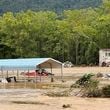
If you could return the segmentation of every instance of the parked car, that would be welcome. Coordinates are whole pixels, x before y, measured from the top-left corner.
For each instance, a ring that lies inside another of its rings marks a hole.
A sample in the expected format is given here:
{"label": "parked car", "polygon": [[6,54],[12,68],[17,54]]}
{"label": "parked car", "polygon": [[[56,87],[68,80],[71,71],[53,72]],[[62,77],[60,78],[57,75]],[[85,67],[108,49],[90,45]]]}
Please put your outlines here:
{"label": "parked car", "polygon": [[24,75],[32,77],[33,75],[33,77],[38,76],[44,76],[55,75],[49,72],[44,69],[36,69],[36,70],[32,72],[28,72],[24,73]]}

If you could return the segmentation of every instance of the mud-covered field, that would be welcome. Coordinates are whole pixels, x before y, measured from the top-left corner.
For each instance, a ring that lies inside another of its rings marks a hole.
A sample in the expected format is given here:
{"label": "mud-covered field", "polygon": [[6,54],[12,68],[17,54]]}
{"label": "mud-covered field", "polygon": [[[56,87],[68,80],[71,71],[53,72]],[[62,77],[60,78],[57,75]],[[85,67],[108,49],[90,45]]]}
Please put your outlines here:
{"label": "mud-covered field", "polygon": [[[64,81],[63,82],[61,81],[60,72],[61,72],[60,69],[53,69],[53,73],[55,74],[54,82],[52,83],[50,82],[50,78],[46,78],[48,81],[45,83],[42,78],[42,82],[40,83],[26,82],[22,83],[18,82],[16,83],[2,84],[1,82],[0,87],[0,110],[65,110],[63,109],[68,110],[110,110],[110,99],[108,98],[84,98],[72,95],[73,96],[64,96],[62,97],[50,96],[46,94],[52,91],[53,92],[57,92],[65,90],[68,90],[71,85],[72,84],[81,76],[86,73],[92,73],[96,74],[99,72],[105,74],[110,73],[110,68],[108,67],[103,67],[105,68],[99,67],[76,67],[72,68],[64,68],[63,73],[64,77],[63,78]],[[106,79],[100,78],[100,85],[103,85],[110,84],[110,82],[109,78],[104,78]],[[70,105],[66,108],[62,107],[65,105]],[[74,89],[73,94],[75,94],[75,90]]]}
{"label": "mud-covered field", "polygon": [[63,104],[68,105],[69,103],[70,107],[68,108],[64,108],[67,110],[110,110],[110,99],[108,98],[84,98],[72,96],[73,97],[50,97],[42,94],[46,92],[45,90],[39,90],[35,89],[37,90],[27,89],[16,89],[18,90],[13,89],[5,90],[1,89],[0,92],[0,110],[61,110],[65,109],[61,106],[65,105]]}

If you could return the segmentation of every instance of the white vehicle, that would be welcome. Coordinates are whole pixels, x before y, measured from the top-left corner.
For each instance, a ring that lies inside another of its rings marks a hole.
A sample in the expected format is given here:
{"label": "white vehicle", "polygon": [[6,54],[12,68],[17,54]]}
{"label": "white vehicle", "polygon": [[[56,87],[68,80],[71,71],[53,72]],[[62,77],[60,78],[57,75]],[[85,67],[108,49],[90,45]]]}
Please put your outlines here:
{"label": "white vehicle", "polygon": [[74,65],[69,61],[67,61],[63,63],[63,66],[66,68],[72,67]]}
{"label": "white vehicle", "polygon": [[110,49],[101,49],[99,52],[99,66],[108,66],[106,67],[110,66]]}

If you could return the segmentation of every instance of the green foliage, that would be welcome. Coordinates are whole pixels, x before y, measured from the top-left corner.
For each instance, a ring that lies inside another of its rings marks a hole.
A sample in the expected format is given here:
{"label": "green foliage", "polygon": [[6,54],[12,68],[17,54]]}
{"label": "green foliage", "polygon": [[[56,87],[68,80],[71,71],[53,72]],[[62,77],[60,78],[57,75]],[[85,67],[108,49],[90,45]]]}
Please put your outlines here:
{"label": "green foliage", "polygon": [[2,58],[8,58],[13,57],[14,58],[18,56],[16,55],[15,54],[14,48],[12,48],[6,45],[2,44],[0,44],[0,58],[4,59]]}
{"label": "green foliage", "polygon": [[101,97],[102,95],[101,90],[97,88],[91,89],[89,88],[83,95],[83,96],[90,97]]}
{"label": "green foliage", "polygon": [[76,94],[84,97],[105,97],[109,98],[110,96],[110,85],[107,85],[99,89],[99,81],[92,78],[93,76],[93,74],[87,74],[83,75],[79,80],[77,80],[75,84],[71,85],[71,91],[73,87],[74,88],[79,88],[82,90],[78,91],[80,92]]}
{"label": "green foliage", "polygon": [[[98,64],[98,56],[99,49],[106,48],[110,48],[110,9],[109,5],[110,3],[109,1],[105,3],[99,8],[91,8],[76,10],[78,9],[72,10],[67,10],[60,14],[56,14],[55,12],[49,11],[37,11],[37,12],[29,10],[28,11],[16,13],[8,12],[0,16],[0,44],[3,44],[4,46],[0,48],[0,53],[1,51],[0,58],[1,58],[32,57],[52,57],[63,62],[67,61],[67,60],[72,62],[74,64],[78,65],[83,64],[87,65],[94,64],[92,65]],[[0,1],[0,4],[2,4],[2,1]],[[19,3],[23,2],[20,0]],[[80,1],[77,2],[80,3]]]}
{"label": "green foliage", "polygon": [[102,93],[101,95],[101,91],[98,87],[99,83],[99,81],[95,80],[92,79],[89,83],[87,83],[86,87],[85,85],[83,96],[92,97],[101,97]]}
{"label": "green foliage", "polygon": [[[90,45],[89,43],[88,48],[85,54],[87,63],[88,65],[92,64],[96,64],[94,63],[98,62],[98,58],[99,60],[98,55],[98,48],[96,43],[94,42],[90,42]],[[97,56],[97,57],[96,58],[96,56]],[[97,60],[97,61],[96,62],[96,60]]]}
{"label": "green foliage", "polygon": [[99,85],[99,81],[96,80],[91,77],[95,76],[92,74],[87,74],[83,75],[80,79],[76,81],[77,82],[70,87],[75,87],[75,84],[78,88],[78,84],[81,89],[80,93],[77,93],[82,95],[80,96],[82,96],[86,97],[84,96],[89,97],[99,97],[103,94],[101,94],[101,90],[99,90],[98,85]]}
{"label": "green foliage", "polygon": [[[77,84],[83,87],[87,87],[90,86],[91,82],[92,75],[93,76],[95,75],[92,74],[87,74],[83,75],[80,79],[76,81],[76,85]],[[93,83],[93,82],[92,81],[92,83]]]}
{"label": "green foliage", "polygon": [[102,0],[68,0],[70,1],[66,0],[0,0],[0,13],[3,13],[8,11],[17,12],[24,10],[22,11],[24,11],[29,9],[38,11],[41,10],[43,11],[48,10],[54,11],[58,12],[58,13],[63,11],[64,10],[70,9],[90,7],[95,7],[102,3]]}

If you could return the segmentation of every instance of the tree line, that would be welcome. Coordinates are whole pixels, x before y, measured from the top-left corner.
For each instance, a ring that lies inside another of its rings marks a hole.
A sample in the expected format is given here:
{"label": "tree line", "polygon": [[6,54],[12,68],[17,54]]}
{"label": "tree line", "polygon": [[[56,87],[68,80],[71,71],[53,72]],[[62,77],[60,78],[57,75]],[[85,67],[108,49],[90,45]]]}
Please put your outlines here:
{"label": "tree line", "polygon": [[1,16],[0,17],[0,58],[22,58],[29,57],[27,58],[36,57],[50,57],[54,58],[63,62],[68,60],[77,65],[84,64],[98,64],[99,50],[105,48],[110,48],[110,2],[106,1],[103,5],[98,8],[90,8],[77,10],[77,9],[73,10],[69,10],[65,11],[59,15],[54,12],[50,11],[41,11],[37,12],[29,10],[25,12],[14,13],[10,12],[5,13]]}
{"label": "tree line", "polygon": [[17,12],[21,11],[22,10],[24,11],[29,9],[39,11],[39,10],[42,11],[40,10],[44,11],[48,10],[53,11],[59,13],[60,13],[64,10],[73,9],[77,9],[91,7],[95,7],[99,6],[102,2],[102,0],[0,0],[0,13],[3,13],[8,11]]}

